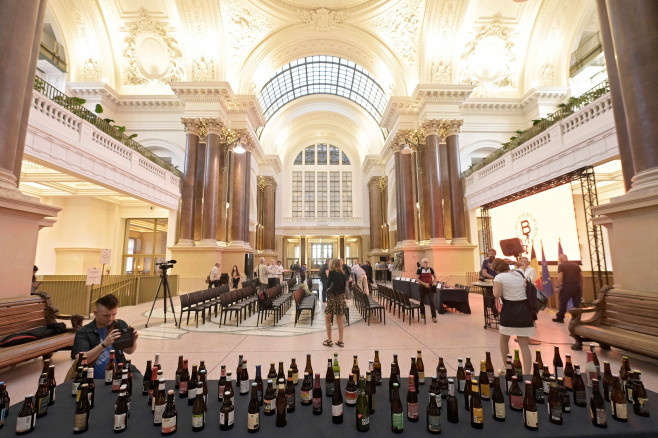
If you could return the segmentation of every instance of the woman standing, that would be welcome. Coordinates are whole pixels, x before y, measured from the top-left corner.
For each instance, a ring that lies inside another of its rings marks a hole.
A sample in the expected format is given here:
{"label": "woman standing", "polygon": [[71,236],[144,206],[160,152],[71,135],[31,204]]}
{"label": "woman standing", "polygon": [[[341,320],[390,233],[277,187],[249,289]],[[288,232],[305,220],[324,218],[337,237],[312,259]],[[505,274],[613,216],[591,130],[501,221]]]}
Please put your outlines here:
{"label": "woman standing", "polygon": [[332,268],[327,270],[327,287],[328,299],[325,311],[327,338],[322,344],[326,346],[333,346],[331,327],[332,316],[335,316],[337,323],[339,340],[335,343],[340,347],[344,347],[343,338],[343,317],[347,307],[345,293],[346,281],[346,277],[343,270],[342,261],[338,259],[333,259],[330,266]]}
{"label": "woman standing", "polygon": [[234,265],[232,271],[231,276],[233,285],[233,289],[237,289],[241,278],[237,265]]}
{"label": "woman standing", "polygon": [[496,258],[491,262],[491,266],[497,273],[494,279],[493,295],[497,298],[502,298],[503,305],[500,315],[500,323],[499,327],[501,356],[504,364],[509,353],[509,344],[510,336],[517,336],[522,356],[524,374],[532,374],[531,364],[532,359],[528,344],[529,338],[535,334],[534,317],[526,292],[525,279],[521,273],[516,271],[510,271],[508,262],[502,259]]}

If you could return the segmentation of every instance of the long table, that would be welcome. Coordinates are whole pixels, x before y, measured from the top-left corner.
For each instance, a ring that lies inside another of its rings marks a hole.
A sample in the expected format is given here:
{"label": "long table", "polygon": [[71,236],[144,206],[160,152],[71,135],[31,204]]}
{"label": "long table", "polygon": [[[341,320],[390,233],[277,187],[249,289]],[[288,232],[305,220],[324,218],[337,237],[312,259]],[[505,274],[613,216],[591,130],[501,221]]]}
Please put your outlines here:
{"label": "long table", "polygon": [[[589,409],[572,405],[572,412],[564,415],[564,424],[560,426],[549,423],[546,404],[538,404],[539,418],[539,431],[533,432],[527,431],[523,425],[521,412],[514,412],[507,408],[506,422],[493,421],[490,402],[484,402],[484,430],[477,430],[470,426],[468,412],[464,409],[464,394],[457,394],[459,405],[459,424],[447,423],[445,403],[441,411],[442,435],[450,437],[557,437],[656,437],[658,432],[658,412],[654,411],[651,417],[638,417],[629,404],[629,422],[622,423],[612,419],[608,403],[608,429],[601,429],[590,424]],[[310,406],[301,406],[299,399],[301,380],[296,389],[296,410],[288,415],[288,425],[282,429],[275,426],[275,417],[261,415],[260,433],[263,437],[282,432],[286,437],[300,438],[337,436],[348,438],[363,436],[356,428],[354,407],[344,407],[344,423],[336,425],[331,422],[331,399],[323,396],[323,411],[321,416],[313,416]],[[203,431],[192,433],[191,422],[192,407],[187,405],[187,400],[176,397],[176,404],[178,412],[178,429],[175,435],[200,437],[223,436],[244,437],[248,436],[246,412],[250,397],[236,394],[234,400],[235,410],[235,425],[231,431],[219,431],[219,414],[220,404],[217,399],[217,381],[208,383],[209,391],[209,401],[206,427]],[[70,394],[71,386],[69,381],[57,387],[57,402],[48,409],[48,416],[36,420],[36,427],[29,437],[54,437],[72,436],[75,400]],[[113,412],[116,395],[101,381],[96,381],[95,407],[91,411],[89,429],[85,434],[99,438],[113,437]],[[147,398],[141,395],[141,382],[135,381],[131,405],[132,413],[128,420],[127,436],[160,437],[160,428],[152,425],[151,407],[147,405]],[[388,379],[384,379],[383,385],[377,387],[375,412],[370,418],[369,436],[391,436],[390,404],[388,400]],[[428,401],[429,378],[420,389],[420,421],[413,423],[406,420],[407,379],[402,379],[400,394],[405,412],[404,425],[404,434],[408,436],[426,436],[426,419],[425,412]],[[0,436],[14,436],[17,415],[23,400],[13,400],[20,403],[13,404]],[[649,391],[649,404],[654,410],[658,403],[658,394]],[[173,381],[167,381],[167,389],[173,389]],[[341,379],[341,387],[344,392],[346,379]]]}
{"label": "long table", "polygon": [[[471,312],[468,296],[466,289],[451,287],[436,289],[434,296],[434,304],[439,314],[445,313],[445,307],[453,308],[463,313],[470,314]],[[393,289],[406,294],[410,297],[418,301],[420,300],[420,287],[419,283],[415,282],[399,280],[393,280]]]}

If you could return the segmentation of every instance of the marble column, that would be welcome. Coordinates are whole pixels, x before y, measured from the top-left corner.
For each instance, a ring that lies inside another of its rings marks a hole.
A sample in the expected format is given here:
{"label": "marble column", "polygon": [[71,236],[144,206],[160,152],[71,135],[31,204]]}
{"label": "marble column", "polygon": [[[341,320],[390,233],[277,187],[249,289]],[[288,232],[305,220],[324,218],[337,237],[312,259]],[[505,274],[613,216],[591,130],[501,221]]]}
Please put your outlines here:
{"label": "marble column", "polygon": [[416,182],[418,205],[419,210],[418,214],[419,218],[418,223],[418,240],[425,241],[430,239],[430,229],[431,215],[432,211],[429,202],[431,198],[428,184],[426,182],[428,176],[427,155],[427,148],[425,142],[425,138],[424,134],[420,134],[418,138],[419,142],[415,152]]}
{"label": "marble column", "polygon": [[400,203],[401,211],[398,212],[398,215],[403,217],[404,228],[402,234],[397,235],[400,242],[411,242],[416,243],[415,212],[415,201],[413,195],[413,154],[404,154],[400,153],[399,157],[400,161],[400,178],[399,183]]}
{"label": "marble column", "polygon": [[464,198],[461,179],[460,154],[458,138],[459,130],[464,120],[452,120],[446,122],[446,143],[448,155],[448,166],[450,185],[450,206],[452,234],[452,243],[467,243],[466,234],[464,208]]}
{"label": "marble column", "polygon": [[381,203],[381,227],[380,231],[381,235],[381,241],[382,249],[386,251],[390,250],[390,240],[388,222],[388,176],[381,176],[379,182],[379,187]]}
{"label": "marble column", "polygon": [[201,246],[216,246],[217,242],[216,237],[217,215],[220,214],[218,202],[218,196],[220,173],[220,137],[222,126],[220,119],[206,119],[207,131],[207,138],[205,168],[203,213]]}
{"label": "marble column", "polygon": [[634,168],[631,148],[629,140],[627,123],[625,115],[622,93],[619,75],[615,58],[614,48],[605,0],[597,0],[597,9],[598,13],[603,47],[611,94],[619,152],[622,168],[624,186],[626,191],[630,190],[632,183],[632,178],[635,172]]}
{"label": "marble column", "polygon": [[261,193],[262,199],[261,203],[262,213],[260,216],[262,217],[262,249],[265,251],[275,251],[275,217],[276,195],[277,184],[274,178],[270,176],[259,176],[258,181],[259,192]]}
{"label": "marble column", "polygon": [[442,197],[442,207],[441,212],[443,219],[444,237],[448,239],[452,239],[452,225],[451,210],[450,179],[449,167],[448,148],[444,137],[440,137],[438,150],[439,156],[439,185]]}
{"label": "marble column", "polygon": [[184,246],[194,246],[194,224],[195,188],[197,159],[197,155],[199,151],[199,127],[197,119],[187,118],[180,119],[184,125],[186,136],[186,147],[185,170],[184,174],[181,201],[180,235],[178,244]]}
{"label": "marble column", "polygon": [[219,174],[217,186],[216,207],[216,233],[215,240],[221,242],[228,242],[227,231],[227,217],[228,209],[227,207],[228,193],[229,156],[226,138],[226,129],[223,129],[220,137],[219,150]]}
{"label": "marble column", "polygon": [[401,155],[400,151],[401,147],[396,146],[397,149],[394,153],[395,179],[396,207],[397,236],[397,241],[400,242],[403,240],[402,237],[405,228],[404,217],[402,213],[402,199],[403,195],[401,192],[401,184],[400,186],[401,174],[400,168],[401,162]]}
{"label": "marble column", "polygon": [[445,243],[445,236],[443,216],[443,198],[441,181],[440,177],[441,163],[439,151],[439,145],[440,139],[443,135],[441,131],[442,127],[441,121],[437,120],[430,120],[423,123],[423,129],[425,133],[426,155],[425,167],[426,167],[425,177],[423,181],[424,188],[427,192],[428,215],[427,224],[431,243]]}
{"label": "marble column", "polygon": [[381,227],[382,223],[381,214],[381,204],[380,177],[376,176],[370,179],[368,183],[370,219],[370,250],[378,250],[382,248]]}
{"label": "marble column", "polygon": [[202,238],[203,218],[204,184],[205,186],[205,170],[207,142],[205,122],[200,127],[200,141],[198,145],[196,172],[194,186],[195,195],[194,202],[194,240],[199,242]]}
{"label": "marble column", "polygon": [[615,1],[608,0],[606,3],[623,99],[635,173],[631,190],[645,188],[658,188],[658,149],[655,144],[658,134],[658,96],[654,93],[658,86],[658,59],[655,55],[658,44],[658,27],[656,23],[658,16],[658,2],[653,0]]}
{"label": "marble column", "polygon": [[246,145],[245,160],[245,177],[243,181],[243,190],[245,195],[243,201],[243,217],[242,215],[243,225],[242,230],[243,232],[242,237],[242,241],[250,245],[250,211],[251,203],[250,204],[251,195],[251,147]]}
{"label": "marble column", "polygon": [[245,232],[244,227],[245,223],[243,215],[245,214],[244,209],[245,199],[249,197],[245,190],[245,180],[247,177],[247,153],[238,154],[231,151],[233,168],[232,175],[232,188],[230,202],[230,216],[229,239],[232,246],[243,245],[245,241],[244,238]]}

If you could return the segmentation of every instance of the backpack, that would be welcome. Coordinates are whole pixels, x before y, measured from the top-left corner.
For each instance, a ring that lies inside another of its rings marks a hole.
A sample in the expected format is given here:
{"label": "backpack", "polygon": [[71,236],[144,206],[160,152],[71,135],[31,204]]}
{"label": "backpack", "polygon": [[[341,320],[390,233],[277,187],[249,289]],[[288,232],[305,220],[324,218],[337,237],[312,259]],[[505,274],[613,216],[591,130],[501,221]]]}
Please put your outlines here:
{"label": "backpack", "polygon": [[526,279],[524,275],[521,271],[515,270],[517,272],[525,279],[526,293],[531,309],[534,315],[541,311],[545,309],[548,303],[548,297],[541,291],[536,287],[534,283]]}

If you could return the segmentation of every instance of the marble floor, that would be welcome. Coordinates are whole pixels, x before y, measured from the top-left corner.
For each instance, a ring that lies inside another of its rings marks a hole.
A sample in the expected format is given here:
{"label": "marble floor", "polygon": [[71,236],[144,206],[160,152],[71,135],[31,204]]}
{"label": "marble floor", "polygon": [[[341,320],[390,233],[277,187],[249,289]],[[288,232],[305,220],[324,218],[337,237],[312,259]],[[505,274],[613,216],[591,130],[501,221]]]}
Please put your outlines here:
{"label": "marble floor", "polygon": [[[362,371],[374,356],[374,350],[379,350],[384,376],[388,377],[393,354],[398,354],[403,372],[410,367],[410,357],[421,349],[427,375],[437,366],[439,356],[443,357],[450,376],[456,372],[457,358],[470,356],[474,364],[485,358],[485,351],[491,351],[495,368],[503,366],[498,347],[499,338],[496,329],[484,329],[482,296],[475,294],[469,296],[472,315],[453,312],[438,315],[438,323],[415,321],[410,324],[387,311],[385,325],[374,317],[369,327],[350,303],[350,326],[345,325],[344,348],[323,346],[322,341],[326,339],[323,310],[319,302],[312,327],[308,316],[303,315],[295,328],[293,308],[274,327],[271,318],[257,328],[254,315],[237,327],[234,320],[220,326],[217,317],[196,328],[193,320],[176,328],[170,308],[165,324],[162,301],[157,302],[147,328],[145,328],[152,302],[119,309],[118,316],[139,330],[138,349],[131,357],[132,361],[142,371],[148,359],[159,353],[166,379],[173,379],[179,354],[184,355],[192,364],[204,359],[211,379],[218,379],[221,363],[233,371],[237,366],[239,353],[248,359],[250,376],[254,376],[254,366],[262,363],[266,375],[269,363],[283,361],[287,369],[292,358],[296,358],[299,368],[303,369],[307,353],[312,355],[312,367],[324,377],[327,358],[338,352],[341,369],[351,370],[353,356],[357,354]],[[551,321],[555,314],[549,310],[539,314],[535,339],[541,341],[540,345],[530,347],[540,350],[545,363],[552,363],[554,346],[559,346],[563,361],[565,354],[571,354],[575,363],[585,364],[585,351],[571,351],[572,338],[568,335],[568,324],[558,324]],[[33,360],[0,371],[0,381],[6,381],[13,404],[17,402],[26,394],[36,390],[42,360]],[[649,390],[658,391],[658,363],[630,354],[631,367],[641,371],[645,385]],[[71,363],[69,352],[61,351],[53,355],[52,363],[56,366],[56,380],[61,383]],[[619,372],[621,353],[614,349],[606,351],[597,347],[596,351],[600,361],[610,361],[614,375]],[[337,331],[334,325],[333,340],[338,340]],[[516,348],[515,342],[511,341],[510,349]]]}

